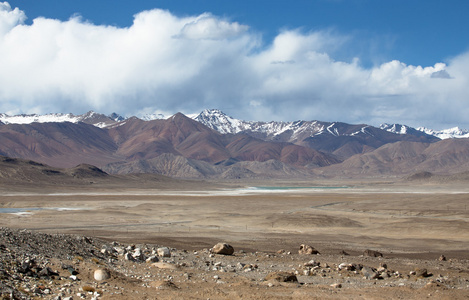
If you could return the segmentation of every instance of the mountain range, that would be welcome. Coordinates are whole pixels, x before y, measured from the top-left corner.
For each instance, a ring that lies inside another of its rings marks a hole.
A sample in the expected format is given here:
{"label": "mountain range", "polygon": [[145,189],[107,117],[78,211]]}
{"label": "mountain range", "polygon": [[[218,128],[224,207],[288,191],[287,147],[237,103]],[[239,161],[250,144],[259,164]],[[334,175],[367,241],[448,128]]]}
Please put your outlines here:
{"label": "mountain range", "polygon": [[179,113],[167,118],[159,115],[125,118],[115,113],[108,116],[94,112],[78,115],[68,114],[24,115],[10,116],[0,113],[0,155],[33,160],[56,167],[72,167],[83,163],[95,165],[110,173],[122,174],[133,173],[156,173],[175,177],[196,178],[293,178],[377,176],[409,175],[414,172],[430,172],[448,174],[467,171],[469,164],[469,132],[457,128],[439,132],[428,129],[396,124],[384,124],[379,127],[362,124],[350,124],[339,122],[307,121],[283,122],[266,122],[246,121],[235,119],[218,110],[205,110],[198,115],[187,116]]}

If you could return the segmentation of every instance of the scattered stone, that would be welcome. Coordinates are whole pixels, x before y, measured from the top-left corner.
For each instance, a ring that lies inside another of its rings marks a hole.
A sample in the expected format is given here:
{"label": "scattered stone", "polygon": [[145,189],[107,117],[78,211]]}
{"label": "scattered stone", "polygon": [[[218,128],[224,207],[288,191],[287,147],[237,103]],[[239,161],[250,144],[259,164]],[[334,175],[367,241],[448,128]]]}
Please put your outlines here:
{"label": "scattered stone", "polygon": [[158,256],[163,257],[171,257],[171,253],[169,248],[167,247],[160,247],[162,248],[158,248],[157,251]]}
{"label": "scattered stone", "polygon": [[65,270],[69,271],[71,275],[76,275],[80,274],[75,270],[75,268],[69,265],[62,265],[62,269]]}
{"label": "scattered stone", "polygon": [[234,249],[231,245],[224,243],[217,243],[212,249],[213,253],[218,254],[227,255],[231,255],[234,253]]}
{"label": "scattered stone", "polygon": [[279,282],[298,282],[297,276],[292,272],[286,272],[280,271],[278,272],[273,272],[268,274],[265,278],[266,281],[271,280]]}
{"label": "scattered stone", "polygon": [[301,244],[298,252],[299,254],[306,255],[319,254],[319,251],[314,248],[311,246],[303,244]]}
{"label": "scattered stone", "polygon": [[110,278],[110,272],[108,270],[104,269],[96,269],[94,272],[94,279],[98,281],[101,281],[106,280]]}
{"label": "scattered stone", "polygon": [[55,276],[59,275],[58,273],[53,271],[48,267],[47,267],[43,269],[38,273],[39,276],[46,277]]}

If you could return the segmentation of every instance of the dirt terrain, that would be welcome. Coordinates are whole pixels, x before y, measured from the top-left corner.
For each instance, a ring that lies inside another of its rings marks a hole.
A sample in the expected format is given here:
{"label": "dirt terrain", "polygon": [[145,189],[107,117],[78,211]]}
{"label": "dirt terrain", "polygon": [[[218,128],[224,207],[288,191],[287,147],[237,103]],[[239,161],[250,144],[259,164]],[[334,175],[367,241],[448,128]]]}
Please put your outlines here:
{"label": "dirt terrain", "polygon": [[[3,258],[11,254],[20,265],[31,255],[37,256],[36,260],[56,272],[55,279],[20,275],[10,285],[25,297],[107,299],[247,299],[297,298],[416,299],[469,299],[469,209],[469,189],[465,183],[439,185],[431,182],[407,183],[398,181],[352,182],[224,182],[215,184],[191,181],[169,182],[161,181],[158,185],[128,188],[109,185],[96,185],[71,188],[62,186],[23,189],[3,186],[0,198],[0,225],[13,236],[26,235],[26,238],[9,239],[2,234],[0,252]],[[132,254],[134,244],[147,259],[152,256],[152,250],[165,246],[171,248],[171,257],[159,257],[159,261],[169,264],[158,267],[142,260],[126,260],[121,248]],[[219,242],[225,242],[234,247],[234,255],[215,255],[208,250]],[[268,278],[269,273],[281,271],[296,274],[297,282],[282,282]],[[83,245],[66,244],[59,247],[53,240],[64,240],[63,234],[92,238],[77,238]],[[94,280],[92,273],[97,267],[110,270],[111,278],[103,282]],[[319,251],[319,255],[299,255],[298,250],[301,244],[310,245]],[[80,270],[76,280],[71,280],[62,267],[64,263]],[[8,266],[5,259],[0,276],[11,279],[17,267]],[[364,250],[380,252],[384,257],[369,257]],[[83,285],[101,293],[83,291]],[[277,187],[256,189],[252,186]],[[42,288],[34,291],[33,284]]]}

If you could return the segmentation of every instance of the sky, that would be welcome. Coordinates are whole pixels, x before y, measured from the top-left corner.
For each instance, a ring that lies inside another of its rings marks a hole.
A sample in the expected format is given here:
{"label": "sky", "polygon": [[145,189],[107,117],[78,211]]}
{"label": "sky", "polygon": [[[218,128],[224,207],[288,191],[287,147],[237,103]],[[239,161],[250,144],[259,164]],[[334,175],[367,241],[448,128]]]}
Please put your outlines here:
{"label": "sky", "polygon": [[125,116],[159,113],[169,115],[179,112],[190,114],[209,108],[217,108],[238,119],[270,121],[317,120],[377,125],[387,122],[441,129],[457,126],[469,129],[469,17],[469,0],[379,0],[260,0],[256,1],[184,0],[125,1],[20,0],[0,3],[0,113],[68,113],[81,114],[90,110],[108,114],[115,112]]}

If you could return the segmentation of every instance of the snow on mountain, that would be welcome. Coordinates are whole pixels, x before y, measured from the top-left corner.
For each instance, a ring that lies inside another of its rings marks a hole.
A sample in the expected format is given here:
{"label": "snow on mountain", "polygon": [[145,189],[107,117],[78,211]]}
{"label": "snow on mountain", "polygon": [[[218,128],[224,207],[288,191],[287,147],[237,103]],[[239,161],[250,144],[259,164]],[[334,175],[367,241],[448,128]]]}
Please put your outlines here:
{"label": "snow on mountain", "polygon": [[221,111],[216,109],[206,110],[202,112],[193,119],[223,134],[229,133],[234,134],[242,132],[272,140],[293,142],[317,135],[330,134],[334,136],[365,134],[370,134],[364,129],[369,126],[360,127],[356,132],[350,133],[341,132],[338,123],[323,122],[317,121],[295,121],[291,122],[273,121],[269,122],[249,121],[245,121],[233,118],[227,115]]}
{"label": "snow on mountain", "polygon": [[397,124],[393,124],[383,123],[385,124],[381,124],[379,128],[383,130],[397,134],[407,134],[410,130],[411,128],[405,125]]}
{"label": "snow on mountain", "polygon": [[20,124],[43,123],[50,123],[52,122],[57,123],[68,122],[75,123],[82,122],[93,125],[97,127],[104,128],[108,126],[112,125],[118,122],[125,120],[125,118],[115,113],[108,116],[91,111],[81,115],[75,115],[70,113],[66,114],[59,113],[51,114],[40,115],[36,114],[22,114],[18,115],[10,116],[6,114],[0,114],[0,122],[7,124]]}
{"label": "snow on mountain", "polygon": [[380,129],[381,129],[398,134],[402,134],[423,135],[428,135],[436,137],[440,139],[459,138],[469,138],[469,131],[461,129],[458,127],[442,130],[439,131],[422,127],[415,128],[404,125],[396,124],[389,124],[385,123],[380,125]]}
{"label": "snow on mountain", "polygon": [[460,138],[469,138],[469,130],[461,129],[458,127],[437,131],[438,130],[429,129],[424,127],[420,127],[415,130],[417,130],[423,132],[427,134],[435,136],[441,139]]}
{"label": "snow on mountain", "polygon": [[231,117],[227,115],[221,111],[216,109],[206,109],[199,114],[192,117],[195,120],[214,130],[215,130],[223,134],[229,134],[227,133],[235,134],[247,129],[247,128],[251,127],[251,122],[242,121]]}
{"label": "snow on mountain", "polygon": [[[342,136],[371,135],[371,127],[367,125],[349,125],[354,128],[353,132],[344,127],[344,123],[313,121],[296,121],[290,122],[274,121],[268,122],[239,120],[229,116],[217,109],[206,109],[200,113],[187,116],[223,134],[234,134],[242,132],[272,140],[294,142],[309,137],[323,135]],[[34,114],[24,114],[11,116],[6,114],[0,113],[0,124],[29,124],[35,122],[41,123],[54,122],[68,122],[75,123],[82,122],[93,125],[97,127],[104,128],[118,124],[118,123],[127,120],[120,115],[113,113],[108,116],[91,111],[81,115],[54,113],[42,115]],[[457,127],[439,131],[430,129],[423,127],[415,128],[405,125],[384,123],[379,126],[380,129],[396,134],[408,134],[416,136],[421,136],[430,135],[441,139],[456,138],[469,138],[469,130],[461,129]],[[139,119],[147,121],[158,119],[167,119],[165,115],[156,113],[139,116]]]}
{"label": "snow on mountain", "polygon": [[5,114],[0,114],[0,121],[6,124],[28,124],[36,122],[38,123],[59,122],[70,122],[75,123],[79,122],[79,117],[72,114],[54,114],[49,114],[44,115],[32,114],[24,114],[12,116]]}
{"label": "snow on mountain", "polygon": [[139,116],[137,117],[140,119],[144,121],[149,121],[161,119],[165,119],[169,118],[167,117],[162,114],[158,114],[154,113],[156,114],[147,114]]}

